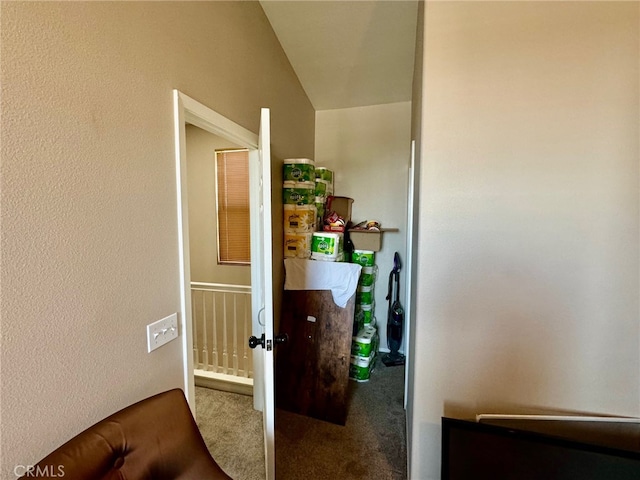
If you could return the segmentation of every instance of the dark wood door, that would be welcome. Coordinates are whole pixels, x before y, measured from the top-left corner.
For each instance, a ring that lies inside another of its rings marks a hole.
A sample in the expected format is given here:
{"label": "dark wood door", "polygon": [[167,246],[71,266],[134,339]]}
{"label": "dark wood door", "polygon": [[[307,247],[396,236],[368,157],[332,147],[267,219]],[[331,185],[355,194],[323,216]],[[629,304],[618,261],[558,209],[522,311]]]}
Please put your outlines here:
{"label": "dark wood door", "polygon": [[280,333],[289,335],[288,341],[276,348],[276,407],[304,415],[342,425],[345,424],[347,411],[350,357],[355,301],[355,295],[351,297],[344,309],[335,305],[330,290],[309,290],[293,291],[285,290],[283,298]]}

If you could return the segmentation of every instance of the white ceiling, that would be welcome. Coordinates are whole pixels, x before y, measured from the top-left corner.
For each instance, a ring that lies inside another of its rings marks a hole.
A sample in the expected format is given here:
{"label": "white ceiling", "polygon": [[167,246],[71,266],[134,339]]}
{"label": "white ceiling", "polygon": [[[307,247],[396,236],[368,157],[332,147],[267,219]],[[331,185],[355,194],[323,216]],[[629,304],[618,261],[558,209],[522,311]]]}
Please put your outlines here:
{"label": "white ceiling", "polygon": [[286,54],[310,100],[316,110],[334,109],[408,101],[411,99],[418,0],[379,0],[375,1],[323,0],[297,0],[293,1],[261,0],[261,4]]}

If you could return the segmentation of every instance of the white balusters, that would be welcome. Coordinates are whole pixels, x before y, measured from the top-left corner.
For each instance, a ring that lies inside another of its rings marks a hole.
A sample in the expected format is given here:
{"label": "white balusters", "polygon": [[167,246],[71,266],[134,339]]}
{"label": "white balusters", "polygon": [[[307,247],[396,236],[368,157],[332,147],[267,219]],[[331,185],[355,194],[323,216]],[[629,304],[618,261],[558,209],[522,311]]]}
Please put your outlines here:
{"label": "white balusters", "polygon": [[247,340],[251,334],[251,288],[246,286],[198,283],[192,282],[193,342],[194,364],[197,368],[230,377],[243,377],[249,382],[252,376],[252,353],[248,346]]}
{"label": "white balusters", "polygon": [[202,354],[201,365],[204,370],[209,370],[208,351],[207,321],[206,297],[203,291],[202,298],[202,337],[201,335],[202,343]]}
{"label": "white balusters", "polygon": [[[250,365],[248,355],[249,350],[248,346],[248,342],[244,341],[246,342],[242,342],[243,346],[243,365],[245,365],[243,376],[246,377],[252,376],[252,372],[248,366]],[[243,302],[243,332],[251,331],[250,324],[250,310],[249,308],[250,302]]]}
{"label": "white balusters", "polygon": [[223,348],[222,373],[228,374],[228,368],[229,364],[228,359],[228,344],[227,321],[227,300],[228,296],[224,294],[223,299],[223,338],[222,342]]}
{"label": "white balusters", "polygon": [[193,360],[195,368],[201,367],[199,360],[198,350],[197,333],[197,322],[196,305],[197,291],[191,290],[191,302],[193,307],[192,320],[193,342]]}
{"label": "white balusters", "polygon": [[233,317],[235,320],[232,325],[233,335],[233,344],[234,346],[232,356],[232,374],[237,376],[239,367],[238,364],[238,354],[237,350],[238,340],[238,326],[239,320],[237,313],[237,296],[234,292],[233,297]]}
{"label": "white balusters", "polygon": [[215,372],[219,372],[218,355],[218,350],[217,319],[216,296],[216,291],[211,291],[210,295],[212,299],[211,305],[212,315],[212,336],[213,340],[212,355],[212,365],[210,368],[208,365],[207,369]]}

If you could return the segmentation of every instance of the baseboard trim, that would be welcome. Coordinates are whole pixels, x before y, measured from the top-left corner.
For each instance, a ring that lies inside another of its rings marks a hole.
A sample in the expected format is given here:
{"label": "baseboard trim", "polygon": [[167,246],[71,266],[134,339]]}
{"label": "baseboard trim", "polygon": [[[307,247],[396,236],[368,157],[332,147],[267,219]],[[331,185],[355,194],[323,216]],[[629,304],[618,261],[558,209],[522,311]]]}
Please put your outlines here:
{"label": "baseboard trim", "polygon": [[228,375],[197,369],[194,372],[195,385],[201,387],[209,388],[228,392],[250,396],[253,396],[253,378],[237,377],[232,375]]}

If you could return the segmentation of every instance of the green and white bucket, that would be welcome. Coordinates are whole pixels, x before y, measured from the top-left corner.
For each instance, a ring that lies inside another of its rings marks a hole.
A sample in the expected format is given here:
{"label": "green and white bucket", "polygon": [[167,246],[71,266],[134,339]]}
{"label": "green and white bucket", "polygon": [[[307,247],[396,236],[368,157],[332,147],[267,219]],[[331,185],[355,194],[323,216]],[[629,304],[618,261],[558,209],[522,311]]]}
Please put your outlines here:
{"label": "green and white bucket", "polygon": [[325,204],[323,203],[318,203],[316,198],[316,203],[314,204],[316,208],[317,213],[317,217],[316,230],[322,230],[323,225],[323,221],[325,213]]}
{"label": "green and white bucket", "polygon": [[319,198],[326,199],[326,196],[329,195],[330,187],[327,181],[322,180],[320,179],[316,179],[315,184],[315,194],[316,198]]}
{"label": "green and white bucket", "polygon": [[375,262],[375,252],[367,250],[354,250],[352,253],[352,263],[357,263],[364,267],[370,267],[374,266]]}
{"label": "green and white bucket", "polygon": [[315,182],[315,163],[312,159],[301,158],[299,159],[284,159],[283,178],[284,181],[306,182]]}
{"label": "green and white bucket", "polygon": [[375,266],[371,266],[367,267],[362,267],[362,269],[359,281],[359,285],[364,286],[371,286],[374,284],[377,272],[374,270],[377,270]]}
{"label": "green and white bucket", "polygon": [[374,297],[373,286],[359,286],[356,291],[356,304],[361,306],[368,305],[372,305]]}
{"label": "green and white bucket", "polygon": [[352,339],[351,354],[356,356],[365,357],[369,357],[373,354],[376,354],[379,342],[379,338],[376,328],[369,326],[364,326]]}
{"label": "green and white bucket", "polygon": [[354,332],[359,332],[364,326],[364,321],[363,314],[362,310],[360,310],[356,308],[354,316]]}
{"label": "green and white bucket", "polygon": [[333,257],[333,256],[324,255],[320,254],[316,254],[312,253],[311,258],[312,260],[328,262],[344,262],[345,260],[344,256],[344,252],[340,252],[337,256]]}
{"label": "green and white bucket", "polygon": [[343,254],[343,233],[323,232],[315,232],[312,234],[311,253],[311,258],[314,259],[319,260],[340,261],[341,254]]}
{"label": "green and white bucket", "polygon": [[350,363],[349,376],[352,380],[359,382],[365,382],[369,381],[371,373],[374,369],[375,365],[376,355],[374,354],[368,357],[363,357],[352,355]]}
{"label": "green and white bucket", "polygon": [[285,181],[283,184],[283,203],[286,205],[310,205],[314,204],[315,198],[315,182],[301,182]]}
{"label": "green and white bucket", "polygon": [[327,182],[332,185],[334,181],[333,176],[333,171],[325,167],[316,167],[315,170],[315,178],[318,179],[323,180]]}
{"label": "green and white bucket", "polygon": [[356,305],[356,318],[363,324],[360,326],[374,326],[376,322],[373,314],[374,312],[374,301],[370,304],[360,304]]}

